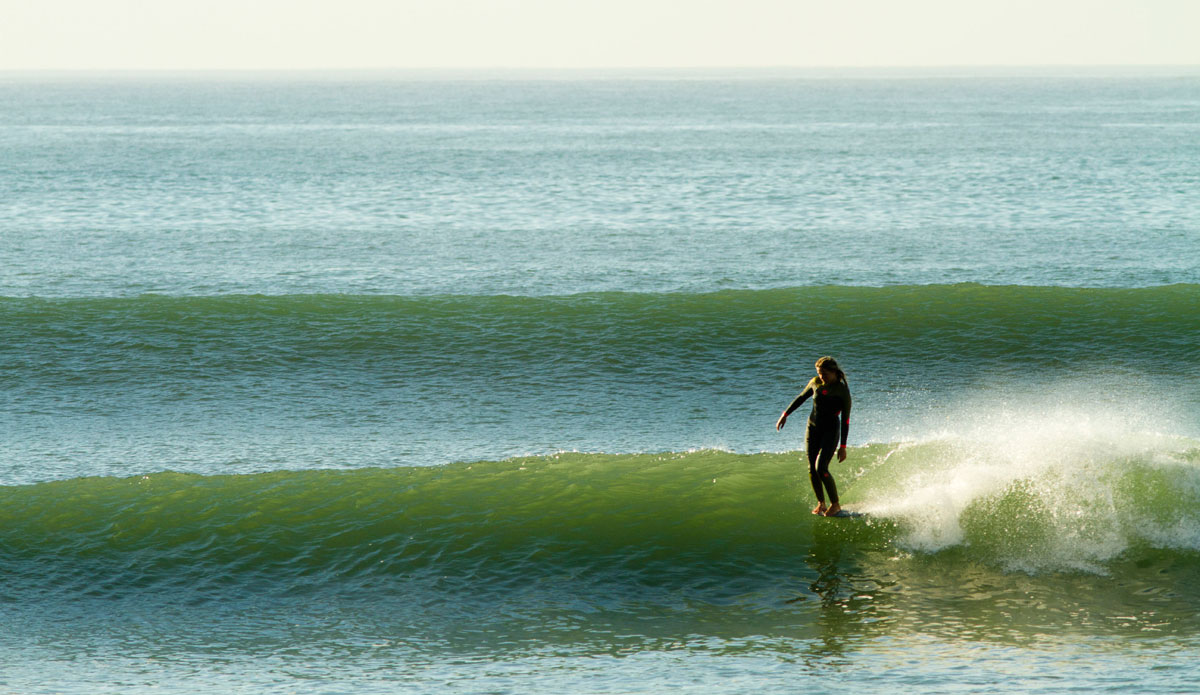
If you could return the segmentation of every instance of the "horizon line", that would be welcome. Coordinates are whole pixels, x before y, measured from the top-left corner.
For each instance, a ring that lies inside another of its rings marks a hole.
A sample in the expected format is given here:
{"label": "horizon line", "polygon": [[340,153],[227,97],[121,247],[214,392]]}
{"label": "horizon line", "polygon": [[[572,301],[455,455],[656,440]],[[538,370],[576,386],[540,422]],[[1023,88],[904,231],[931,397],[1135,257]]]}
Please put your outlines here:
{"label": "horizon line", "polygon": [[150,76],[186,78],[212,76],[239,77],[271,76],[320,77],[441,77],[462,79],[508,77],[653,77],[668,76],[691,77],[786,76],[807,77],[951,77],[1044,76],[1055,72],[1072,76],[1200,76],[1200,64],[1103,64],[1064,63],[1060,64],[958,64],[809,66],[791,65],[769,66],[591,66],[557,67],[514,66],[470,67],[318,67],[274,68],[245,67],[217,68],[0,68],[0,78],[79,77],[127,77]]}

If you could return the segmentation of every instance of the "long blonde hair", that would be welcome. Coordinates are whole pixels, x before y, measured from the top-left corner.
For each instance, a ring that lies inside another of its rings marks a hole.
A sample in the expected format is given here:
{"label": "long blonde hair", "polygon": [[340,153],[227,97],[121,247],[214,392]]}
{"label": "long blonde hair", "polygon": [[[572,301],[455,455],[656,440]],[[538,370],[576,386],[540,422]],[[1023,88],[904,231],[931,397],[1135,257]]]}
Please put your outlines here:
{"label": "long blonde hair", "polygon": [[823,370],[833,372],[836,376],[837,380],[844,384],[848,384],[845,374],[838,365],[835,359],[829,356],[825,356],[816,361],[815,366],[819,370]]}

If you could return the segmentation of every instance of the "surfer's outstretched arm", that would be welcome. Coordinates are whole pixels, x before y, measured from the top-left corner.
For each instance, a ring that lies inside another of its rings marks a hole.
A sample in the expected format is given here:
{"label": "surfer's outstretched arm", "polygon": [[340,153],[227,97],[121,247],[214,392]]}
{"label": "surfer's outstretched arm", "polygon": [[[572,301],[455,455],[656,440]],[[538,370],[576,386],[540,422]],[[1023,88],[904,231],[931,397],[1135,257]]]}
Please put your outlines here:
{"label": "surfer's outstretched arm", "polygon": [[795,398],[783,412],[777,421],[776,426],[777,431],[781,430],[785,425],[789,415],[814,393],[814,384],[811,379],[803,391]]}

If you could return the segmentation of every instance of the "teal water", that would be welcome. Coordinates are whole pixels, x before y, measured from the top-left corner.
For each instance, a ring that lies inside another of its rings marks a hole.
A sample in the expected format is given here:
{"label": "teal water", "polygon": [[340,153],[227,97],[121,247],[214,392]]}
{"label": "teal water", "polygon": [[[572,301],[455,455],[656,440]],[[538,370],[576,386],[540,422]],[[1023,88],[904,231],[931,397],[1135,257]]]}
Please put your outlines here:
{"label": "teal water", "polygon": [[702,291],[822,285],[956,284],[1136,287],[1198,282],[1196,258],[1200,77],[1186,72],[1170,77],[877,78],[639,79],[453,81],[242,77],[34,79],[0,75],[0,189],[7,191],[0,218],[0,255],[13,260],[0,266],[0,296],[283,294],[559,294],[599,291]]}
{"label": "teal water", "polygon": [[[1173,76],[636,76],[467,80],[310,76],[0,76],[0,434],[0,690],[15,692],[451,692],[840,691],[1187,692],[1196,676],[1200,543],[1200,79],[1184,70]],[[824,353],[838,356],[856,399],[848,459],[833,469],[853,519],[816,519],[801,462],[802,427],[772,427]]]}

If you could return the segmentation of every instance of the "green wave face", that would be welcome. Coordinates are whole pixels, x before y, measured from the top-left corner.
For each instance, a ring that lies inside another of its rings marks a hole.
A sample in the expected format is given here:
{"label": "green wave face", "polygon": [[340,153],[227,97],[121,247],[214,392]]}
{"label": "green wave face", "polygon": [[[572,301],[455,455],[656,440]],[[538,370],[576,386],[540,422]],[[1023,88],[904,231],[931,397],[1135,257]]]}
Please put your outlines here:
{"label": "green wave face", "polygon": [[[576,454],[416,469],[285,472],[228,476],[203,476],[163,473],[124,479],[79,479],[4,489],[4,541],[10,560],[57,565],[66,587],[89,581],[96,570],[125,575],[141,567],[133,586],[210,580],[353,582],[378,575],[401,581],[435,575],[468,575],[503,585],[507,581],[565,571],[617,576],[628,569],[632,583],[654,567],[727,566],[765,552],[767,566],[797,546],[779,531],[801,521],[791,499],[776,497],[773,476],[787,475],[793,464],[785,455],[737,456],[716,452],[615,456]],[[761,516],[746,513],[748,506],[767,512]]]}
{"label": "green wave face", "polygon": [[607,455],[574,453],[428,468],[284,472],[222,476],[164,473],[120,479],[86,478],[1,489],[0,538],[10,573],[24,568],[65,591],[80,590],[100,574],[115,593],[135,587],[268,582],[279,586],[424,581],[434,577],[469,577],[487,590],[541,577],[562,576],[632,586],[661,583],[694,589],[748,576],[781,581],[803,566],[803,558],[827,542],[850,554],[897,553],[946,564],[948,570],[970,562],[1028,574],[1106,573],[1149,552],[1168,551],[1191,563],[1200,545],[1200,449],[1193,441],[1149,436],[1120,443],[1098,436],[1049,451],[966,438],[861,447],[836,469],[846,506],[866,516],[850,520],[812,517],[807,476],[796,453],[740,455],[711,450],[672,454]]}
{"label": "green wave face", "polygon": [[414,649],[493,654],[530,644],[603,654],[619,648],[672,643],[679,635],[710,636],[754,650],[774,648],[754,635],[852,642],[884,637],[1017,642],[1041,633],[1118,636],[1122,639],[1192,638],[1200,627],[1200,534],[1200,441],[1154,436],[1114,449],[1106,435],[1076,441],[1044,457],[973,436],[858,447],[835,470],[846,506],[864,516],[828,519],[811,515],[812,497],[797,453],[738,455],[720,451],[625,455],[575,453],[434,467],[204,476],[166,472],[127,478],[88,478],[0,488],[0,603],[40,607],[51,620],[68,620],[79,607],[144,617],[160,613],[201,635],[213,611],[243,630],[242,609],[283,622],[259,626],[282,645],[291,639],[285,625],[313,612],[410,639]]}

